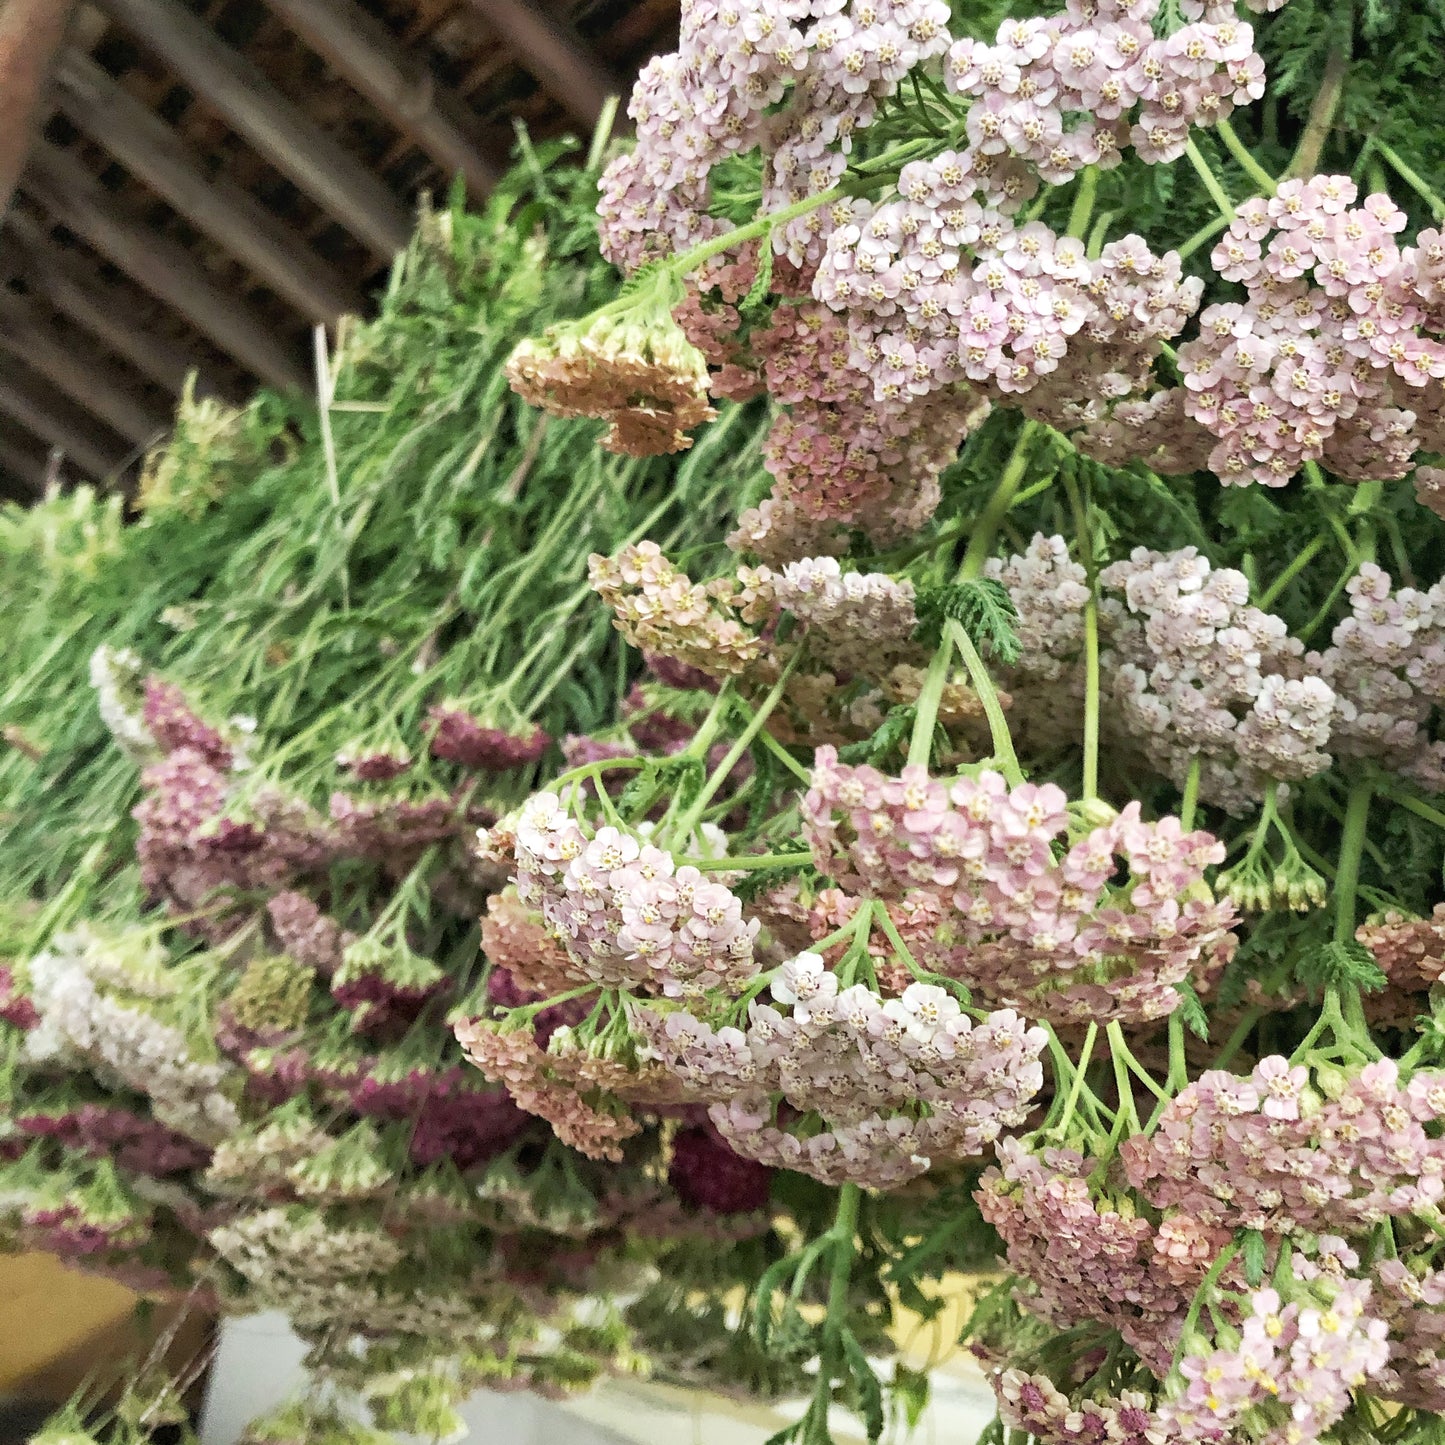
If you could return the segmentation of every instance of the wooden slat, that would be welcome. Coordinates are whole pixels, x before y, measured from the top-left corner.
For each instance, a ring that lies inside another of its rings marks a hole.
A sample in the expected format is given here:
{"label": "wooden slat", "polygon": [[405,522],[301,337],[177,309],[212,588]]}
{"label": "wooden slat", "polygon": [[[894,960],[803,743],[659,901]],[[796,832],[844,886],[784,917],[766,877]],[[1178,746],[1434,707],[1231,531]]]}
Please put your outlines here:
{"label": "wooden slat", "polygon": [[26,285],[54,308],[133,365],[142,374],[175,397],[181,396],[188,374],[196,373],[198,391],[216,389],[208,382],[206,361],[197,351],[141,328],[132,318],[142,294],[104,284],[53,243],[43,226],[22,211],[14,210],[6,220],[2,245],[7,249],[18,241]]}
{"label": "wooden slat", "polygon": [[628,88],[623,81],[598,61],[575,31],[530,0],[467,0],[514,50],[520,64],[537,78],[547,92],[575,118],[590,127],[596,123],[609,97],[626,95]]}
{"label": "wooden slat", "polygon": [[0,470],[15,482],[20,499],[36,498],[44,492],[48,474],[48,455],[43,447],[38,448],[25,444],[19,432],[13,427],[0,428]]}
{"label": "wooden slat", "polygon": [[423,59],[404,50],[388,29],[350,0],[267,0],[269,8],[449,175],[461,174],[474,197],[489,193],[501,171],[484,153],[475,119],[463,100],[436,79]]}
{"label": "wooden slat", "polygon": [[0,218],[6,213],[25,165],[31,143],[40,129],[47,79],[64,39],[75,8],[75,0],[4,0],[0,7]]}
{"label": "wooden slat", "polygon": [[56,71],[58,107],[73,124],[100,145],[124,167],[312,321],[332,323],[342,315],[360,310],[360,297],[251,196],[222,177],[207,178],[192,151],[174,131],[126,91],[89,57],[71,49],[62,56]]}
{"label": "wooden slat", "polygon": [[410,214],[380,180],[284,97],[249,59],[225,44],[206,23],[175,0],[96,0],[102,9],[169,65],[208,105],[220,113],[251,145],[337,221],[388,260],[408,244],[412,229]]}
{"label": "wooden slat", "polygon": [[0,370],[0,414],[7,416],[48,445],[60,448],[77,469],[94,480],[102,481],[118,475],[127,463],[130,453],[93,419],[12,363]]}
{"label": "wooden slat", "polygon": [[274,329],[233,295],[216,286],[189,252],[117,209],[104,188],[67,153],[43,142],[36,148],[25,188],[56,218],[82,236],[136,282],[181,313],[228,354],[276,388],[298,394],[310,391],[310,377],[289,349],[275,338]]}
{"label": "wooden slat", "polygon": [[170,415],[154,406],[119,369],[89,351],[81,352],[57,340],[38,320],[32,307],[11,293],[0,293],[0,347],[54,385],[57,389],[137,447],[148,447],[170,429]]}

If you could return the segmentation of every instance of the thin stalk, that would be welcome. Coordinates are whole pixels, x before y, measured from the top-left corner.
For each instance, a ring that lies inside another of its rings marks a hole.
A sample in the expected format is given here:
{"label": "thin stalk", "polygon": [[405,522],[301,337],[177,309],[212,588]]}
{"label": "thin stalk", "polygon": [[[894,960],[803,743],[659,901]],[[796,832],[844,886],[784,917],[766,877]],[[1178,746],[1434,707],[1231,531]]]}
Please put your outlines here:
{"label": "thin stalk", "polygon": [[1351,565],[1339,578],[1315,614],[1297,635],[1302,642],[1307,642],[1329,617],[1348,584],[1358,571],[1358,562],[1351,558]]}
{"label": "thin stalk", "polygon": [[[1084,1084],[1084,1078],[1098,1034],[1098,1024],[1092,1022],[1088,1025],[1078,1061],[1074,1065],[1068,1094],[1065,1099],[1060,1118],[1050,1131],[1062,1138],[1074,1116]],[[1050,1029],[1050,1038],[1054,1037]]]}
{"label": "thin stalk", "polygon": [[1186,777],[1181,806],[1180,817],[1181,830],[1187,832],[1193,829],[1197,806],[1202,766],[1202,759],[1196,754],[1191,760]]}
{"label": "thin stalk", "polygon": [[1328,57],[1318,89],[1294,155],[1284,173],[1285,177],[1301,178],[1311,176],[1316,172],[1336,111],[1341,100],[1350,62],[1348,49],[1335,48]]}
{"label": "thin stalk", "polygon": [[1354,939],[1357,895],[1360,867],[1365,849],[1369,810],[1374,790],[1371,781],[1361,779],[1354,782],[1349,792],[1338,857],[1335,885],[1335,914],[1334,935],[1336,942],[1347,943]]}
{"label": "thin stalk", "polygon": [[[769,212],[723,234],[693,247],[667,264],[666,271],[678,279],[684,278],[714,256],[756,239],[771,235],[773,231],[791,221],[852,194],[851,188],[842,184],[776,211]],[[858,169],[854,177],[871,180],[873,171],[886,172],[891,161],[904,161],[918,153],[919,143],[915,141],[891,148]]]}
{"label": "thin stalk", "polygon": [[1233,204],[1192,136],[1186,145],[1186,154],[1198,174],[1215,205],[1227,222],[1233,222],[1236,213]]}
{"label": "thin stalk", "polygon": [[1227,119],[1221,119],[1215,124],[1215,129],[1236,161],[1246,173],[1266,195],[1272,196],[1277,193],[1277,186],[1273,177],[1260,164],[1241,140]]}
{"label": "thin stalk", "polygon": [[931,760],[933,738],[943,691],[946,685],[953,651],[953,640],[946,628],[932,658],[916,703],[914,720],[907,760],[908,765],[927,768]]}
{"label": "thin stalk", "polygon": [[983,705],[990,729],[993,752],[1001,771],[1013,786],[1023,784],[1024,776],[1013,745],[1000,699],[982,658],[970,637],[958,621],[949,618],[946,628],[964,661],[975,691]]}
{"label": "thin stalk", "polygon": [[1291,561],[1259,598],[1258,607],[1265,612],[1294,579],[1325,546],[1328,539],[1324,533],[1317,533]]}
{"label": "thin stalk", "polygon": [[1226,1068],[1266,1011],[1262,1007],[1256,1006],[1248,1009],[1211,1063],[1211,1069],[1216,1070]]}
{"label": "thin stalk", "polygon": [[1373,138],[1372,147],[1428,205],[1437,220],[1445,219],[1445,202],[1433,191],[1425,180],[1392,148],[1377,138]]}
{"label": "thin stalk", "polygon": [[809,850],[796,852],[738,857],[714,858],[689,858],[681,861],[685,864],[693,866],[702,871],[741,871],[804,866],[812,862],[813,856]]}
{"label": "thin stalk", "polygon": [[1392,802],[1439,828],[1445,831],[1445,814],[1411,795],[1386,789],[1386,794]]}
{"label": "thin stalk", "polygon": [[[809,770],[789,753],[785,747],[765,729],[757,734],[758,741],[780,762],[807,787],[812,787],[812,776]],[[752,709],[741,699],[735,699],[734,708],[747,722],[753,717]]]}
{"label": "thin stalk", "polygon": [[1087,504],[1074,476],[1066,469],[1062,473],[1074,520],[1076,540],[1089,592],[1084,611],[1085,637],[1085,696],[1082,793],[1084,800],[1091,801],[1098,796],[1098,771],[1101,681],[1099,628],[1095,570]]}
{"label": "thin stalk", "polygon": [[1102,250],[1109,227],[1118,215],[1118,211],[1107,211],[1102,213],[1095,219],[1086,244],[1086,256],[1091,260],[1097,260]]}
{"label": "thin stalk", "polygon": [[820,1368],[820,1389],[826,1391],[832,1377],[841,1363],[839,1356],[846,1319],[849,1286],[855,1250],[862,1195],[859,1185],[848,1183],[840,1189],[834,1222],[829,1232],[833,1242],[826,1319],[824,1323]]}
{"label": "thin stalk", "polygon": [[1232,1242],[1221,1250],[1204,1277],[1189,1307],[1172,1363],[1176,1366],[1190,1343],[1190,1337],[1196,1327],[1200,1313],[1212,1294],[1218,1280],[1239,1251],[1238,1243]]}
{"label": "thin stalk", "polygon": [[1085,167],[1079,178],[1078,188],[1074,196],[1068,220],[1067,235],[1083,240],[1094,209],[1098,186],[1099,172],[1096,166],[1090,165]]}
{"label": "thin stalk", "polygon": [[975,523],[958,575],[960,581],[975,579],[982,574],[984,564],[990,555],[1000,526],[1012,505],[1027,468],[1029,452],[1036,437],[1042,429],[1040,423],[1030,420],[1023,425],[993,494]]}
{"label": "thin stalk", "polygon": [[1214,219],[1199,229],[1177,248],[1177,254],[1181,260],[1187,259],[1229,226],[1229,218],[1221,216]]}
{"label": "thin stalk", "polygon": [[800,651],[794,655],[785,666],[773,688],[724,758],[717,765],[687,812],[674,827],[673,835],[681,839],[690,839],[709,801],[750,746],[783,696],[792,673],[801,655]]}

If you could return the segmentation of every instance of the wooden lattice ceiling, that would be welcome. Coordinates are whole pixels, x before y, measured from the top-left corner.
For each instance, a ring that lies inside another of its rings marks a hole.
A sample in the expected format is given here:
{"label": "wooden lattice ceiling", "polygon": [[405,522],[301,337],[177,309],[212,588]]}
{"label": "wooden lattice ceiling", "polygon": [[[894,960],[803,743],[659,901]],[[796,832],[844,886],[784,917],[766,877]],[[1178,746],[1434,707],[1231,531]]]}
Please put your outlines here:
{"label": "wooden lattice ceiling", "polygon": [[675,39],[678,0],[93,0],[0,0],[0,495],[34,496],[56,472],[114,485],[161,434],[188,372],[217,394],[241,397],[259,382],[296,391],[311,389],[312,328],[358,309],[406,238],[418,196],[443,191],[460,172],[475,195],[505,166],[520,120],[534,136],[589,133],[609,95],[623,91],[643,62]]}

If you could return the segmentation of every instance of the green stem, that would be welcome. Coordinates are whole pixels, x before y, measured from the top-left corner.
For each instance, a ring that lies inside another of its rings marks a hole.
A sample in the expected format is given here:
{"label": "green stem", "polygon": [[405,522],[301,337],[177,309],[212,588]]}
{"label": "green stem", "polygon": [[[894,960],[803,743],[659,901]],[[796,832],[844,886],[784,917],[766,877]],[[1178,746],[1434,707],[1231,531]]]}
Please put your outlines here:
{"label": "green stem", "polygon": [[957,620],[949,619],[945,629],[957,647],[967,667],[974,690],[983,706],[989,724],[994,758],[1002,772],[1013,787],[1024,783],[1024,776],[1013,745],[1001,701],[983,660],[970,637]]}
{"label": "green stem", "polygon": [[829,1231],[835,1246],[830,1270],[827,1315],[824,1330],[825,1342],[836,1344],[846,1320],[847,1298],[855,1249],[862,1195],[859,1185],[848,1183],[840,1189],[834,1222]]}
{"label": "green stem", "polygon": [[1098,796],[1098,770],[1101,678],[1100,671],[1100,647],[1095,569],[1087,504],[1075,477],[1067,467],[1061,472],[1073,515],[1077,545],[1089,592],[1084,611],[1085,641],[1085,696],[1082,793],[1084,800],[1091,801]]}
{"label": "green stem", "polygon": [[1086,257],[1091,260],[1098,260],[1109,228],[1119,212],[1111,210],[1101,213],[1095,220],[1086,245]]}
{"label": "green stem", "polygon": [[1227,217],[1218,217],[1203,226],[1192,235],[1176,250],[1181,261],[1186,259],[1212,240],[1231,223]]}
{"label": "green stem", "polygon": [[728,679],[720,688],[701,723],[686,747],[686,756],[705,759],[721,729],[725,717],[735,704],[735,695],[732,680]]}
{"label": "green stem", "polygon": [[1445,218],[1445,202],[1434,192],[1420,175],[1403,160],[1394,149],[1377,138],[1372,141],[1372,147],[1428,205],[1437,220]]}
{"label": "green stem", "polygon": [[1174,1355],[1173,1365],[1177,1366],[1189,1344],[1189,1338],[1196,1326],[1201,1311],[1213,1293],[1214,1287],[1226,1268],[1239,1252],[1239,1243],[1232,1242],[1222,1250],[1205,1275],[1191,1302]]}
{"label": "green stem", "polygon": [[[757,736],[762,745],[807,787],[812,786],[812,776],[809,770],[789,753],[782,743],[764,728]],[[747,722],[753,718],[753,712],[740,698],[735,704],[738,711]]]}
{"label": "green stem", "polygon": [[1029,452],[1035,438],[1042,429],[1040,423],[1030,420],[1024,423],[995,490],[974,524],[957,579],[963,581],[975,579],[982,574],[984,564],[991,554],[998,530],[1012,505],[1027,468]]}
{"label": "green stem", "polygon": [[1324,533],[1317,533],[1291,561],[1259,598],[1258,605],[1262,611],[1266,611],[1285,589],[1327,544],[1328,538]]}
{"label": "green stem", "polygon": [[1323,71],[1318,89],[1294,155],[1284,176],[1304,178],[1315,174],[1336,111],[1341,100],[1350,62],[1348,47],[1332,49]]}
{"label": "green stem", "polygon": [[1067,234],[1074,238],[1083,239],[1094,209],[1098,186],[1099,172],[1096,166],[1090,165],[1085,167],[1079,178],[1078,188],[1074,196],[1068,220]]}
{"label": "green stem", "polygon": [[1107,1024],[1106,1031],[1119,1099],[1120,1114],[1117,1126],[1126,1131],[1131,1124],[1136,1132],[1140,1128],[1126,1059],[1129,1053],[1122,1031],[1122,1026],[1116,1019]]}
{"label": "green stem", "polygon": [[1386,796],[1394,803],[1440,829],[1445,830],[1445,814],[1408,794],[1386,789]]}
{"label": "green stem", "polygon": [[1297,635],[1301,642],[1307,642],[1329,617],[1348,584],[1358,571],[1358,561],[1352,558],[1346,572],[1341,574],[1337,581],[1314,615]]}
{"label": "green stem", "polygon": [[690,858],[679,860],[681,864],[695,867],[702,871],[743,871],[804,866],[812,862],[813,856],[809,850],[796,852],[761,855],[748,857],[704,858]]}
{"label": "green stem", "polygon": [[1227,223],[1235,219],[1235,209],[1227,194],[1191,135],[1186,147],[1186,154],[1202,181],[1208,193]]}
{"label": "green stem", "polygon": [[1334,935],[1336,942],[1347,943],[1354,939],[1358,880],[1365,846],[1370,804],[1373,796],[1373,783],[1362,779],[1353,783],[1349,792],[1338,858],[1335,885],[1335,916]]}
{"label": "green stem", "polygon": [[1078,1062],[1074,1066],[1068,1094],[1065,1100],[1060,1118],[1050,1131],[1058,1137],[1064,1137],[1076,1111],[1080,1095],[1084,1085],[1084,1078],[1098,1034],[1098,1024],[1092,1022],[1088,1025]]}
{"label": "green stem", "polygon": [[915,713],[907,760],[908,766],[928,768],[931,760],[933,739],[943,692],[946,685],[953,651],[953,641],[946,628],[931,661],[915,706]]}
{"label": "green stem", "polygon": [[1259,1006],[1248,1009],[1210,1065],[1211,1069],[1217,1070],[1227,1067],[1246,1039],[1265,1013],[1265,1009]]}
{"label": "green stem", "polygon": [[1181,831],[1188,832],[1193,829],[1198,797],[1202,767],[1202,759],[1196,754],[1191,760],[1186,777],[1180,813]]}
{"label": "green stem", "polygon": [[[844,184],[803,199],[777,211],[769,212],[723,234],[701,243],[666,263],[666,272],[680,280],[715,256],[753,240],[768,236],[791,221],[852,194],[852,188]],[[886,171],[892,161],[904,161],[918,153],[920,143],[915,140],[890,149],[867,163],[867,172]],[[856,177],[871,179],[861,167],[855,173]]]}
{"label": "green stem", "polygon": [[1240,139],[1227,119],[1222,119],[1217,122],[1215,129],[1236,161],[1246,173],[1266,195],[1273,196],[1278,192],[1275,180],[1260,164]]}
{"label": "green stem", "polygon": [[802,653],[795,652],[783,669],[774,686],[734,744],[712,773],[684,816],[673,828],[673,836],[683,840],[690,839],[707,804],[751,745],[784,694],[788,681]]}

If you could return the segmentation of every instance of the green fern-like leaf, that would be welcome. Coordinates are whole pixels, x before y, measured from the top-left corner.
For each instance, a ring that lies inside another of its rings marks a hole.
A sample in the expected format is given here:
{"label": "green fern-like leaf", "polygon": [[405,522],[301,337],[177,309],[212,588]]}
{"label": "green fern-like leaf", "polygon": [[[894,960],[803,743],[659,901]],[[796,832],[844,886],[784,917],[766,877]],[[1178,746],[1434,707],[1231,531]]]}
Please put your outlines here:
{"label": "green fern-like leaf", "polygon": [[1007,666],[1019,660],[1021,648],[1015,625],[1018,614],[1006,589],[995,579],[981,578],[925,589],[918,594],[916,608],[924,634],[936,639],[945,620],[957,621],[978,647]]}

